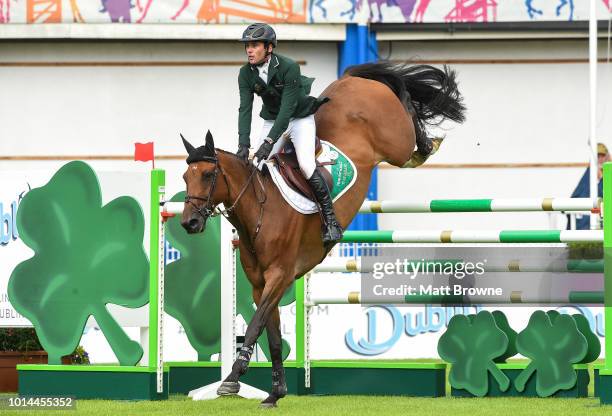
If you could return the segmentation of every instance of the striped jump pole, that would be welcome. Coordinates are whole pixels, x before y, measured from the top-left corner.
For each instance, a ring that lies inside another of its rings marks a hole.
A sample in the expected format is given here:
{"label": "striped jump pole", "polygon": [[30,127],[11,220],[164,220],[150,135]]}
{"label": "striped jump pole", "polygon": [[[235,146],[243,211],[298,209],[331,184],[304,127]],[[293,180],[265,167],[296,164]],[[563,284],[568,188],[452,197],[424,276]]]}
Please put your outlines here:
{"label": "striped jump pole", "polygon": [[335,304],[357,304],[361,305],[386,304],[396,305],[401,304],[445,304],[449,305],[472,304],[512,304],[523,303],[527,304],[544,303],[556,304],[565,303],[594,304],[604,304],[604,293],[600,291],[570,291],[564,296],[558,296],[554,298],[544,299],[540,297],[528,296],[519,291],[514,291],[509,294],[506,299],[500,299],[499,296],[480,294],[458,295],[454,294],[442,295],[419,294],[400,296],[394,298],[377,296],[366,297],[359,291],[351,291],[347,293],[325,294],[308,297],[305,301],[308,306]]}
{"label": "striped jump pole", "polygon": [[[604,269],[603,259],[591,260],[587,259],[553,260],[555,261],[545,262],[534,260],[519,260],[517,259],[500,262],[496,264],[488,263],[483,266],[484,272],[547,272],[570,273],[603,273]],[[340,258],[330,258],[317,266],[312,270],[316,273],[324,272],[359,273],[368,273],[373,271],[372,265],[367,266],[363,265],[361,258],[352,259]],[[466,262],[471,260],[440,259],[438,260],[424,260],[424,264],[431,264],[444,266],[449,263]],[[409,262],[415,264],[421,262],[421,260],[410,260]],[[374,263],[371,259],[369,263]]]}
{"label": "striped jump pole", "polygon": [[544,198],[522,199],[429,199],[417,201],[398,201],[394,200],[374,201],[365,201],[360,208],[359,213],[427,213],[444,212],[448,213],[457,212],[526,212],[549,211],[582,211],[598,213],[600,208],[600,201],[587,198]]}
{"label": "striped jump pole", "polygon": [[[541,198],[539,199],[438,199],[415,201],[398,201],[394,200],[372,201],[365,201],[358,212],[363,213],[437,213],[444,212],[448,213],[459,212],[542,212],[546,211],[599,212],[601,204],[599,200],[594,203],[592,199],[586,198]],[[184,202],[166,202],[163,209],[168,212],[175,213],[182,213]]]}
{"label": "striped jump pole", "polygon": [[417,231],[346,231],[341,242],[350,243],[559,243],[582,242],[603,242],[603,230],[486,230],[482,231],[464,230],[449,230]]}

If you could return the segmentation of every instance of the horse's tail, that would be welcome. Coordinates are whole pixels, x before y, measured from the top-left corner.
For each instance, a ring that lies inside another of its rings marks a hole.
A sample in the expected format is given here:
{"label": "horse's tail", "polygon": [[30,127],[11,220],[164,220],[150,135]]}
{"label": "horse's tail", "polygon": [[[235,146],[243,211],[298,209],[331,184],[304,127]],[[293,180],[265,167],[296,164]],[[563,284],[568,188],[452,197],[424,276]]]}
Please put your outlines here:
{"label": "horse's tail", "polygon": [[465,107],[462,101],[462,97],[458,89],[455,71],[444,65],[442,70],[429,65],[400,65],[387,62],[380,62],[353,66],[346,69],[345,74],[356,77],[366,78],[380,82],[388,86],[396,95],[404,105],[409,113],[417,119],[419,125],[415,128],[425,129],[426,125],[437,125],[445,119],[449,119],[461,124],[465,119]]}

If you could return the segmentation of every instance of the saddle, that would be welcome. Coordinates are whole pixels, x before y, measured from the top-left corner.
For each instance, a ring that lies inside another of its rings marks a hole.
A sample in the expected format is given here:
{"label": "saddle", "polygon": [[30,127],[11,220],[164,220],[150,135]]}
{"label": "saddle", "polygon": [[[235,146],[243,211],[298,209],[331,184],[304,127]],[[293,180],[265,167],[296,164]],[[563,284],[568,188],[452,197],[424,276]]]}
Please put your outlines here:
{"label": "saddle", "polygon": [[[294,152],[280,152],[275,154],[270,158],[277,166],[282,177],[290,188],[313,201],[317,201],[307,181],[304,177],[300,169],[296,153]],[[331,190],[333,186],[332,176],[324,166],[334,164],[329,162],[323,163],[316,161],[316,169],[322,174],[329,189]],[[315,144],[315,157],[320,154],[322,147],[321,142],[317,136]]]}

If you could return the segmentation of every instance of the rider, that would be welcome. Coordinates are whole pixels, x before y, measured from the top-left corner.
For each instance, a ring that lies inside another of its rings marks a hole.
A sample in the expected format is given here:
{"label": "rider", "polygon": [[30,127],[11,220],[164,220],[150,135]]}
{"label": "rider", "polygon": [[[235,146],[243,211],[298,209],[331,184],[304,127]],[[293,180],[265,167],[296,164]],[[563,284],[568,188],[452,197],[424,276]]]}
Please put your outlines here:
{"label": "rider", "polygon": [[276,34],[272,27],[263,23],[256,23],[248,26],[243,33],[241,40],[244,44],[248,63],[241,67],[238,79],[240,95],[239,120],[239,148],[236,154],[244,160],[248,161],[250,142],[250,133],[254,93],[262,97],[263,105],[260,115],[264,120],[263,129],[256,147],[258,147],[254,157],[259,162],[280,151],[284,146],[289,135],[293,144],[301,171],[310,186],[323,213],[324,220],[323,240],[324,244],[335,243],[341,239],[343,231],[335,216],[330,191],[321,173],[316,169],[315,152],[315,137],[316,131],[314,113],[325,100],[308,96],[313,79],[300,75],[300,66],[294,61],[272,51],[277,45]]}

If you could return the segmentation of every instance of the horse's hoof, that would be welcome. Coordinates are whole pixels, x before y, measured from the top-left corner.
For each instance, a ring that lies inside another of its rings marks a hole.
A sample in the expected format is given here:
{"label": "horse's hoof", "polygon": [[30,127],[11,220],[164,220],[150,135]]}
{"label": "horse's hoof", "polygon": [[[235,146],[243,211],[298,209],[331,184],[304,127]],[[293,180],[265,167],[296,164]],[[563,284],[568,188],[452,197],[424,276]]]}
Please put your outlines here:
{"label": "horse's hoof", "polygon": [[414,152],[411,157],[410,160],[405,163],[401,168],[415,168],[422,165],[426,162],[428,158],[435,154],[439,149],[445,137],[439,137],[431,139],[432,149],[427,155],[423,155],[417,151]]}
{"label": "horse's hoof", "polygon": [[240,389],[240,385],[239,382],[228,382],[226,381],[221,384],[217,390],[217,394],[220,396],[229,395],[233,395],[238,393]]}
{"label": "horse's hoof", "polygon": [[427,158],[420,154],[419,152],[415,151],[412,155],[410,159],[401,167],[404,168],[415,168],[422,165],[426,160]]}
{"label": "horse's hoof", "polygon": [[273,395],[269,395],[267,398],[260,403],[260,407],[263,408],[273,408],[277,407],[277,402],[278,398]]}

